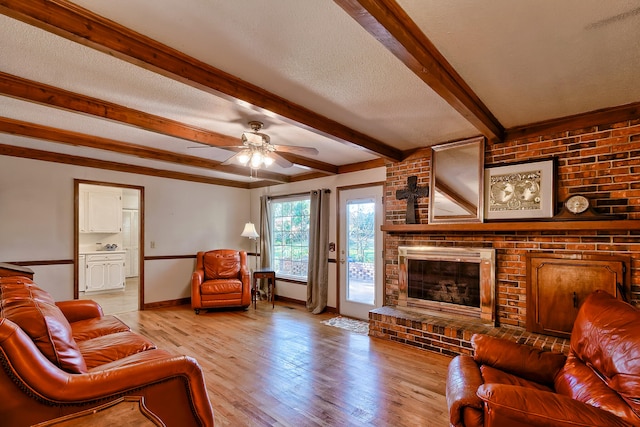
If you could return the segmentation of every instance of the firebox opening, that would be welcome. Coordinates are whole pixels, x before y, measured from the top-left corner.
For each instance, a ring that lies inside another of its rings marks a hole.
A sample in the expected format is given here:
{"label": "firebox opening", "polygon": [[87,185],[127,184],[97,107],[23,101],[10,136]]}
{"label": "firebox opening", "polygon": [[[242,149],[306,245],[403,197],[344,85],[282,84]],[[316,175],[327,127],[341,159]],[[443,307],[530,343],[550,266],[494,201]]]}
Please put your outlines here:
{"label": "firebox opening", "polygon": [[438,260],[422,260],[408,259],[408,297],[426,300],[442,302],[472,307],[480,307],[480,264]]}
{"label": "firebox opening", "polygon": [[495,282],[495,250],[491,248],[418,246],[398,246],[398,290],[397,307],[431,314],[435,312],[468,318],[479,318],[481,321],[495,323],[496,319],[495,306],[496,301]]}

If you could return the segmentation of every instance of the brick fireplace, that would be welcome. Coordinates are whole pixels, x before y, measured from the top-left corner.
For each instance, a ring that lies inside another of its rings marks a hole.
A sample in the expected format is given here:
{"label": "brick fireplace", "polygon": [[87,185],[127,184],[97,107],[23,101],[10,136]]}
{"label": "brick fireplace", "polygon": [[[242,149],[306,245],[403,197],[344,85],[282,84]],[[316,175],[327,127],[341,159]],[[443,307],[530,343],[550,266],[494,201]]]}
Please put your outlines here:
{"label": "brick fireplace", "polygon": [[495,319],[495,254],[493,249],[481,248],[420,246],[400,246],[398,250],[399,256],[399,266],[398,307],[407,307],[419,312],[438,312],[455,314],[494,323]]}
{"label": "brick fireplace", "polygon": [[[426,227],[417,231],[385,231],[385,306],[370,313],[370,329],[372,335],[448,354],[470,353],[469,338],[473,332],[482,332],[534,343],[542,348],[567,349],[564,340],[526,333],[526,253],[543,253],[597,255],[602,254],[631,256],[630,300],[633,305],[640,304],[640,229],[573,229],[560,227],[508,230],[501,230],[492,223],[485,229],[469,229],[453,225],[431,229]],[[616,214],[627,220],[640,220],[640,119],[615,123],[604,124],[581,129],[568,129],[556,134],[485,145],[485,167],[500,166],[523,161],[534,161],[554,157],[558,160],[555,190],[557,208],[570,194],[583,194],[590,198],[596,211],[602,214]],[[487,248],[495,250],[495,326],[478,320],[414,311],[402,306],[399,249],[404,246],[426,246],[440,248]],[[403,225],[407,201],[395,199],[396,190],[405,188],[408,176],[417,175],[417,186],[428,186],[430,178],[430,149],[423,149],[402,162],[388,164],[385,188],[385,225]],[[426,196],[417,200],[416,217],[418,224],[427,224],[429,202]]]}

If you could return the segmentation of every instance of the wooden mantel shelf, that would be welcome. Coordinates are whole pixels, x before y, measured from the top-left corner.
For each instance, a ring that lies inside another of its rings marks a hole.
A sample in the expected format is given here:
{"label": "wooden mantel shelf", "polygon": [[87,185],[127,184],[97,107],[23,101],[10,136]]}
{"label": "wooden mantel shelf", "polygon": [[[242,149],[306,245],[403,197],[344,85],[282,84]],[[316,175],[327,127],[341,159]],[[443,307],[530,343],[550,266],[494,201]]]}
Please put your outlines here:
{"label": "wooden mantel shelf", "polygon": [[640,220],[595,220],[593,221],[543,221],[509,222],[470,223],[448,224],[386,224],[381,226],[381,230],[390,233],[431,233],[454,232],[496,232],[505,231],[564,231],[587,230],[640,230]]}

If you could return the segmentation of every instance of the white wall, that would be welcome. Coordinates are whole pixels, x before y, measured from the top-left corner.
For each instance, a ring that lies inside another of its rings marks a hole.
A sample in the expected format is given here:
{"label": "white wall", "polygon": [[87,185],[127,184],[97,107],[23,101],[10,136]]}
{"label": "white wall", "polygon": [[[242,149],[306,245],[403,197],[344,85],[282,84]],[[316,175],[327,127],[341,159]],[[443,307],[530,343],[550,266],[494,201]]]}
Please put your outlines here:
{"label": "white wall", "polygon": [[[338,242],[337,230],[337,188],[358,185],[384,182],[386,178],[386,167],[381,167],[363,171],[325,177],[316,179],[255,189],[251,191],[252,202],[251,203],[252,219],[254,223],[259,224],[259,198],[263,195],[277,196],[304,192],[322,188],[327,188],[331,190],[330,205],[330,235],[329,242]],[[306,301],[306,286],[297,284],[278,281],[276,287],[276,294],[282,296],[301,301]],[[337,263],[329,263],[329,272],[328,307],[337,307]],[[329,252],[329,259],[336,259],[336,252]]]}
{"label": "white wall", "polygon": [[[336,205],[337,188],[384,181],[386,173],[385,167],[381,168],[250,190],[196,183],[4,156],[0,156],[0,262],[72,260],[74,256],[73,237],[74,179],[78,179],[141,186],[145,188],[145,257],[193,255],[198,251],[216,248],[236,248],[251,252],[255,251],[252,241],[240,236],[244,223],[250,220],[259,225],[259,197],[264,194],[275,196],[297,193],[323,188],[331,189],[331,204],[330,241],[337,242]],[[189,282],[194,263],[193,259],[169,259],[165,260],[146,260],[145,265],[145,304],[190,297]],[[35,271],[35,281],[58,300],[71,299],[73,295],[73,265],[42,265],[30,267]],[[301,301],[306,300],[306,286],[278,281],[276,294]],[[336,307],[337,296],[336,263],[329,263],[329,307]],[[155,249],[150,247],[151,242],[155,242]],[[330,258],[335,258],[336,253],[330,253]]]}
{"label": "white wall", "polygon": [[[74,179],[79,179],[140,186],[145,188],[145,257],[184,255],[195,255],[196,251],[217,248],[235,248],[249,251],[253,250],[249,240],[240,236],[244,223],[249,219],[249,190],[124,173],[4,156],[0,156],[0,262],[72,260],[74,256],[73,237]],[[145,262],[145,303],[173,300],[190,296],[188,283],[193,266],[192,259],[149,260]],[[69,299],[73,297],[73,265],[42,265],[31,267],[35,272],[34,280],[58,300]],[[150,248],[150,241],[155,242],[155,249]]]}

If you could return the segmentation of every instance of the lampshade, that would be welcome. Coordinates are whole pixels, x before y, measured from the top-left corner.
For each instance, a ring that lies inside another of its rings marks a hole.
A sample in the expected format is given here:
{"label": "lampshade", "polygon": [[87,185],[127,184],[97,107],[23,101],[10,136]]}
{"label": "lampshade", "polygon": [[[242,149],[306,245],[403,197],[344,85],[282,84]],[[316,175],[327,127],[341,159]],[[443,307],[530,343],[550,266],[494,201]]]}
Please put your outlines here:
{"label": "lampshade", "polygon": [[259,151],[255,150],[251,155],[250,164],[251,168],[256,169],[260,168],[263,162],[263,154]]}
{"label": "lampshade", "polygon": [[239,154],[237,158],[239,163],[243,165],[243,166],[247,164],[249,161],[251,157],[251,151],[247,149],[246,149],[239,153]]}
{"label": "lampshade", "polygon": [[256,239],[260,236],[257,232],[254,224],[250,222],[249,222],[245,224],[244,229],[241,234],[242,237],[247,237],[251,239]]}
{"label": "lampshade", "polygon": [[268,167],[271,166],[274,162],[274,158],[269,155],[265,155],[263,158],[263,162],[267,168]]}

